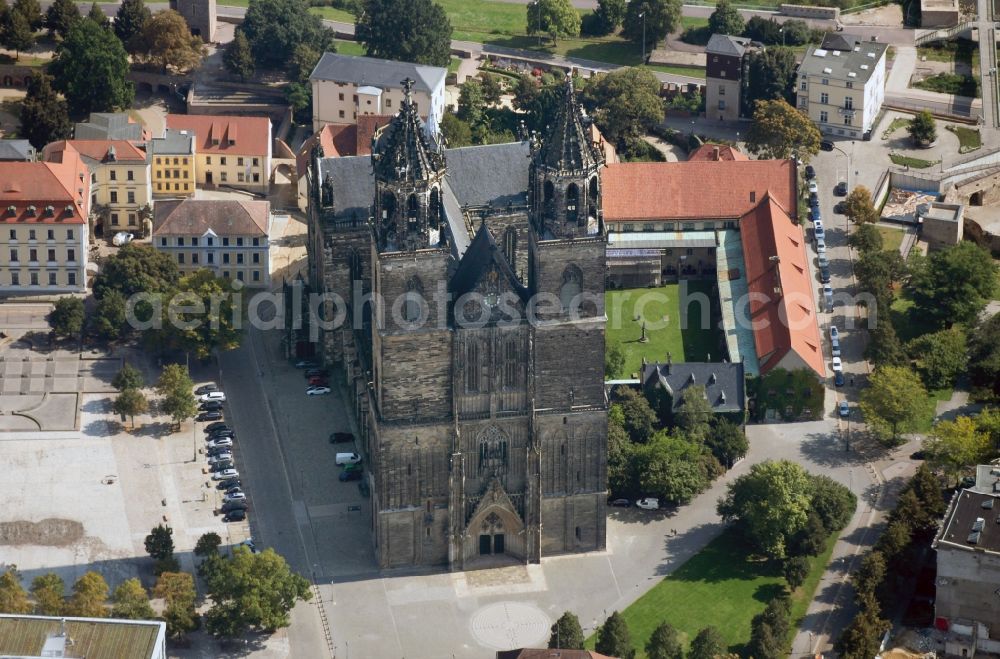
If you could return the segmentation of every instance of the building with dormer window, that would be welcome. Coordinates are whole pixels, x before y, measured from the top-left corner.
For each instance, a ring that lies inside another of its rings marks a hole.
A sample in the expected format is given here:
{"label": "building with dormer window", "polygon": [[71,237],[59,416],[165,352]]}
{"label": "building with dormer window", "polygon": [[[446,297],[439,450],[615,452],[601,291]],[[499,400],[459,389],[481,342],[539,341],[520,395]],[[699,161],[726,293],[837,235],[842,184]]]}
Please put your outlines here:
{"label": "building with dormer window", "polygon": [[195,174],[198,187],[217,188],[235,188],[263,194],[268,193],[272,153],[272,126],[268,117],[167,114],[166,129],[174,131],[184,131],[195,136]]}

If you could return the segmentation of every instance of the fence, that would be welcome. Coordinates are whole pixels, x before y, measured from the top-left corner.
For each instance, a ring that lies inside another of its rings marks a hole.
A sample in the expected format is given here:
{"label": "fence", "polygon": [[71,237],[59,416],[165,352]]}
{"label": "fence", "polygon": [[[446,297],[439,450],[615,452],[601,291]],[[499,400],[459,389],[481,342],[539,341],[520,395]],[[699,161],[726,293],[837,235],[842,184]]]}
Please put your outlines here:
{"label": "fence", "polygon": [[891,178],[889,170],[885,170],[882,174],[877,183],[872,191],[872,199],[874,207],[878,209],[881,209],[888,196],[891,185]]}
{"label": "fence", "polygon": [[950,28],[934,30],[919,36],[915,40],[915,46],[920,46],[931,42],[950,39],[966,31],[970,31],[976,27],[975,21],[967,21]]}

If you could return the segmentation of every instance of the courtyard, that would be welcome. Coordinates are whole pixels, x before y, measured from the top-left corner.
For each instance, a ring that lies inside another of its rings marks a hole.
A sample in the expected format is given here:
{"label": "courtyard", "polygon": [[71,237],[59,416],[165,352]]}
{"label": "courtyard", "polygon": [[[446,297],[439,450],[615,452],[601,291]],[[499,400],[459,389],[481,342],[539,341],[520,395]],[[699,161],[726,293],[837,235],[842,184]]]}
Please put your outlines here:
{"label": "courtyard", "polygon": [[606,311],[608,318],[606,333],[606,346],[619,345],[625,356],[625,367],[618,377],[628,378],[639,372],[643,357],[649,362],[665,362],[668,354],[676,362],[719,361],[726,357],[723,346],[718,314],[714,281],[686,280],[679,283],[665,285],[660,287],[611,290],[606,292]]}

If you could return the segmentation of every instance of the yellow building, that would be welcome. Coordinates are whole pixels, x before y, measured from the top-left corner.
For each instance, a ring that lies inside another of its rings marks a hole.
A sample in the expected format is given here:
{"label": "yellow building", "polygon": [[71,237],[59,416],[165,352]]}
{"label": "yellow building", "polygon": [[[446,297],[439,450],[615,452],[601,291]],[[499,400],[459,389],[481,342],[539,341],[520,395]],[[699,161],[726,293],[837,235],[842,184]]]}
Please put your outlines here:
{"label": "yellow building", "polygon": [[167,129],[162,137],[152,139],[149,144],[152,176],[152,193],[154,198],[171,197],[186,197],[194,194],[196,187],[196,149],[195,136],[189,131]]}
{"label": "yellow building", "polygon": [[167,130],[186,131],[195,136],[196,162],[196,182],[199,187],[231,187],[265,194],[268,192],[272,151],[270,120],[266,117],[194,115],[168,114],[166,120]]}
{"label": "yellow building", "polygon": [[90,207],[95,238],[108,237],[119,231],[144,233],[143,214],[151,209],[152,200],[149,162],[143,150],[126,140],[68,140],[48,144],[43,151],[44,160],[50,162],[63,162],[69,153],[78,154],[90,171]]}

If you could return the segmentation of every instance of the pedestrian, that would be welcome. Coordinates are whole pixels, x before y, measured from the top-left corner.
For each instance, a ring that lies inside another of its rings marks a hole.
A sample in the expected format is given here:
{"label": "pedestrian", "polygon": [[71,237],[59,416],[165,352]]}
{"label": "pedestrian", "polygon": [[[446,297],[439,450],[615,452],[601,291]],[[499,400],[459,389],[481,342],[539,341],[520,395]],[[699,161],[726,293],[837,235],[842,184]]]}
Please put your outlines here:
{"label": "pedestrian", "polygon": [[855,380],[854,376],[852,376],[850,381],[850,385],[853,387],[855,384]]}

